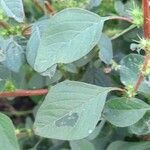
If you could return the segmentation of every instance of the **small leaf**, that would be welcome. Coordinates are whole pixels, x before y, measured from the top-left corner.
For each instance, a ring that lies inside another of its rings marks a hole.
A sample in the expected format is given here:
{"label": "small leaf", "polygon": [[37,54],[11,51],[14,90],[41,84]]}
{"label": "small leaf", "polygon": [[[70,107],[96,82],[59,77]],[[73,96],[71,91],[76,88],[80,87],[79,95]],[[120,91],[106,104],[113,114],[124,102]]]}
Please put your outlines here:
{"label": "small leaf", "polygon": [[87,140],[85,139],[81,139],[83,140],[73,141],[70,142],[71,150],[95,150],[94,145]]}
{"label": "small leaf", "polygon": [[124,127],[129,126],[137,122],[143,117],[146,112],[146,111],[150,109],[150,106],[141,100],[140,100],[136,98],[132,98],[128,99],[129,98],[121,97],[123,98],[118,98],[112,99],[107,102],[106,103],[104,111],[104,117],[111,123],[116,126],[120,127]]}
{"label": "small leaf", "polygon": [[22,0],[11,0],[13,1],[9,0],[1,0],[0,3],[0,4],[2,8],[9,17],[13,18],[17,21],[19,22],[23,22],[25,16],[23,7],[23,3]]}
{"label": "small leaf", "polygon": [[[135,85],[138,79],[141,72],[141,69],[144,62],[144,57],[142,55],[136,54],[130,54],[126,56],[121,60],[120,65],[121,65],[120,70],[120,78],[122,83],[127,86],[134,85]],[[140,86],[138,90],[139,91],[145,93],[149,93],[150,88],[149,84],[149,80],[148,82],[147,78],[144,78],[144,80]]]}
{"label": "small leaf", "polygon": [[75,61],[81,58],[90,52],[98,42],[100,38],[103,27],[104,21],[108,18],[103,18],[93,13],[86,10],[75,8],[70,8],[62,11],[58,13],[52,17],[47,29],[44,31],[40,44],[35,61],[35,63],[34,68],[39,72],[43,72],[55,64],[60,63],[70,63]]}
{"label": "small leaf", "polygon": [[44,137],[57,139],[68,140],[74,140],[81,139],[88,136],[94,129],[96,126],[97,122],[98,122],[105,103],[106,97],[109,91],[113,90],[113,88],[100,87],[98,86],[88,84],[81,82],[69,81],[65,81],[61,83],[60,83],[53,87],[51,89],[45,99],[45,100],[38,111],[36,118],[35,125],[34,123],[36,135],[37,134]]}
{"label": "small leaf", "polygon": [[15,137],[14,127],[12,121],[5,115],[1,113],[0,114],[0,149],[11,150],[19,150],[19,147],[16,136]]}
{"label": "small leaf", "polygon": [[119,15],[123,16],[127,16],[127,12],[125,11],[125,7],[123,3],[124,2],[119,1],[115,1],[115,9]]}
{"label": "small leaf", "polygon": [[121,60],[120,65],[121,65],[120,72],[120,76],[121,82],[125,85],[134,85],[136,82],[139,76],[140,70],[140,66],[141,68],[144,61],[144,57],[142,55],[134,54],[130,54],[126,56]]}
{"label": "small leaf", "polygon": [[107,64],[111,64],[111,63],[113,56],[113,50],[111,40],[109,37],[104,34],[102,34],[99,42],[98,45],[100,49],[99,54],[100,59]]}
{"label": "small leaf", "polygon": [[150,142],[128,142],[120,141],[116,141],[112,143],[111,143],[107,149],[108,150],[135,150],[133,149],[140,150],[149,150],[150,148]]}

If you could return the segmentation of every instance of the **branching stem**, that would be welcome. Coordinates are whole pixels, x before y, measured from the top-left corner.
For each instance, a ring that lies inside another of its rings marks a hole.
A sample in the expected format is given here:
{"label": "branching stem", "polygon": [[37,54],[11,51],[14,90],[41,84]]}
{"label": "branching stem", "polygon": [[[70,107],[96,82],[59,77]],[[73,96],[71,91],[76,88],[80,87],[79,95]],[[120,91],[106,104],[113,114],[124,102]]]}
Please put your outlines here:
{"label": "branching stem", "polygon": [[[144,35],[145,39],[150,39],[150,15],[149,4],[149,0],[142,0],[143,13],[144,19]],[[150,54],[148,53],[146,53],[146,54],[143,65],[142,70],[134,87],[134,92],[136,93],[138,90],[144,79],[144,77],[143,72],[146,71],[148,63],[150,60]],[[146,47],[145,50],[146,52]]]}

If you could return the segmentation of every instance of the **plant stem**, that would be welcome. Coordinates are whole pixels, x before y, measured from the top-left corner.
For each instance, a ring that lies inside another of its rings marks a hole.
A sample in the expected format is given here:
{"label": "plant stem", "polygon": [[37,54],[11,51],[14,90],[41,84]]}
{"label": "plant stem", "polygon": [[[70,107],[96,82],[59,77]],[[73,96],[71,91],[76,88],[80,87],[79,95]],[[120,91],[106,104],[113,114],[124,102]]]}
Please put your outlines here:
{"label": "plant stem", "polygon": [[149,4],[149,0],[142,0],[143,13],[144,19],[144,34],[145,38],[146,38],[150,39],[150,15]]}
{"label": "plant stem", "polygon": [[138,92],[137,91],[139,88],[144,79],[143,71],[144,72],[145,72],[147,68],[148,63],[150,59],[150,54],[147,54],[145,57],[143,66],[142,71],[139,76],[137,81],[134,87],[134,92]]}
{"label": "plant stem", "polygon": [[108,18],[111,20],[121,20],[126,21],[130,23],[132,23],[132,19],[130,18],[119,16],[112,16]]}
{"label": "plant stem", "polygon": [[31,96],[35,96],[44,95],[48,93],[48,89],[37,89],[35,90],[19,90],[12,92],[1,92],[0,94],[0,98],[5,97],[18,97]]}
{"label": "plant stem", "polygon": [[34,3],[37,7],[38,8],[43,12],[44,12],[44,8],[39,4],[38,0],[33,0]]}
{"label": "plant stem", "polygon": [[9,27],[9,26],[6,22],[0,21],[0,27],[2,27],[6,29],[10,28]]}
{"label": "plant stem", "polygon": [[[150,39],[150,15],[149,4],[149,0],[142,0],[143,13],[144,19],[144,36],[146,39]],[[134,87],[134,92],[136,93],[138,90],[140,86],[144,79],[144,77],[143,72],[146,71],[148,63],[150,60],[150,55],[148,52],[145,57],[143,65],[142,70]],[[145,50],[146,52],[146,47]]]}
{"label": "plant stem", "polygon": [[27,36],[31,35],[32,31],[32,25],[30,25],[28,26],[23,28],[22,30],[22,34],[23,36]]}
{"label": "plant stem", "polygon": [[48,13],[52,14],[53,16],[55,13],[55,11],[53,7],[48,0],[45,0],[44,3],[46,9]]}
{"label": "plant stem", "polygon": [[122,32],[112,37],[111,40],[114,40],[128,32],[136,27],[135,25],[132,25],[127,28]]}
{"label": "plant stem", "polygon": [[37,149],[37,148],[39,145],[43,140],[43,138],[40,138],[39,140],[32,149],[33,150]]}

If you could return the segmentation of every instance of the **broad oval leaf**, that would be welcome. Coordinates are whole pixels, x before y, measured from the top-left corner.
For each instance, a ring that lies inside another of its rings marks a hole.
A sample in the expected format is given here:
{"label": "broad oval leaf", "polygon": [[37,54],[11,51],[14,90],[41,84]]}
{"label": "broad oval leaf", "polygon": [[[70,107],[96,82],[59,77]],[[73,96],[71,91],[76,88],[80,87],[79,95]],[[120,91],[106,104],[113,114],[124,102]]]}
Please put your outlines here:
{"label": "broad oval leaf", "polygon": [[130,98],[121,97],[123,98],[118,98],[112,99],[107,102],[106,103],[104,111],[104,116],[106,119],[107,120],[114,125],[120,127],[124,127],[129,126],[137,122],[143,117],[146,112],[146,111],[150,109],[150,106],[141,100],[140,100],[136,98]]}
{"label": "broad oval leaf", "polygon": [[15,137],[14,127],[12,121],[5,115],[1,113],[0,114],[0,149],[11,150],[19,150],[19,147],[16,136]]}
{"label": "broad oval leaf", "polygon": [[23,3],[22,0],[0,0],[0,5],[5,12],[8,16],[15,19],[15,20],[19,22],[23,22],[25,16],[23,7]]}
{"label": "broad oval leaf", "polygon": [[35,133],[39,135],[44,137],[57,139],[68,140],[74,140],[81,139],[88,136],[95,128],[96,125],[99,120],[105,103],[106,97],[109,91],[113,90],[113,88],[111,88],[101,87],[81,82],[71,81],[64,81],[51,88],[51,89],[45,99],[45,100],[39,109],[36,118],[34,126],[35,128]]}
{"label": "broad oval leaf", "polygon": [[108,146],[107,150],[135,150],[133,149],[140,150],[149,150],[150,148],[150,142],[128,142],[120,141],[116,141],[112,143]]}
{"label": "broad oval leaf", "polygon": [[113,50],[111,40],[107,35],[103,34],[102,34],[100,39],[98,45],[100,49],[99,54],[100,59],[107,64],[111,64],[111,63],[113,56]]}
{"label": "broad oval leaf", "polygon": [[58,63],[70,63],[77,60],[81,58],[90,52],[92,49],[98,42],[100,38],[104,21],[108,18],[104,18],[86,10],[75,8],[70,8],[62,11],[58,13],[52,17],[47,29],[44,31],[39,47],[35,61],[35,65],[34,67],[38,72],[42,72],[46,70],[52,66]]}

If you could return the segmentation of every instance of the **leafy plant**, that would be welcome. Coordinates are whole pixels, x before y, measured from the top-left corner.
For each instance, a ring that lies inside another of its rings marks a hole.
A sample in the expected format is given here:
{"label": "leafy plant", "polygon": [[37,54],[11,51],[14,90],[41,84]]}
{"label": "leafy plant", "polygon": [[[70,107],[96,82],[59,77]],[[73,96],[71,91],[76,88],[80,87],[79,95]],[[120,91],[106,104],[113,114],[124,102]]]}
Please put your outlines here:
{"label": "leafy plant", "polygon": [[[133,149],[146,150],[150,149],[150,70],[150,13],[148,0],[136,1],[131,1],[111,0],[109,5],[107,1],[95,0],[83,1],[73,0],[58,0],[54,1],[44,0],[12,0],[0,0],[0,96],[1,100],[0,107],[1,111],[0,116],[0,149],[11,150],[94,150],[129,150]],[[111,7],[111,10],[107,10]]]}

